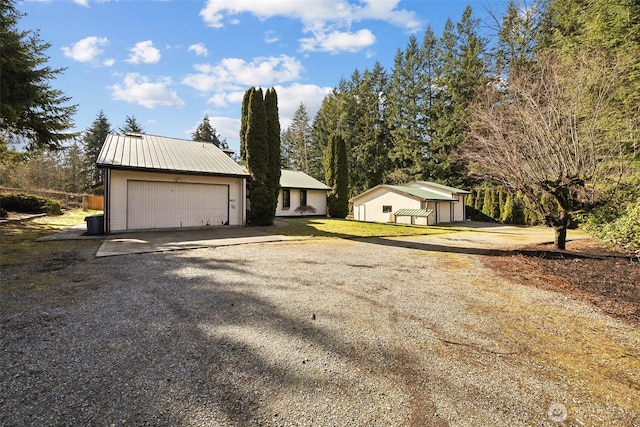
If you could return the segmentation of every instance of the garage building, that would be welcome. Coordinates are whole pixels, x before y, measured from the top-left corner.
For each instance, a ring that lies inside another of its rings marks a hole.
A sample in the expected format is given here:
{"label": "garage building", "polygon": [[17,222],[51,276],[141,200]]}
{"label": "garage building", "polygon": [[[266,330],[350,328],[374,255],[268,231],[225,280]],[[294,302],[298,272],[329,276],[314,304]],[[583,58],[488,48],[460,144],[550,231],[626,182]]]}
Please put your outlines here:
{"label": "garage building", "polygon": [[249,176],[247,170],[231,159],[228,154],[213,144],[145,134],[130,134],[120,135],[110,134],[106,139],[96,163],[103,171],[105,200],[104,213],[104,229],[106,233],[137,230],[229,225],[246,225],[246,180]]}

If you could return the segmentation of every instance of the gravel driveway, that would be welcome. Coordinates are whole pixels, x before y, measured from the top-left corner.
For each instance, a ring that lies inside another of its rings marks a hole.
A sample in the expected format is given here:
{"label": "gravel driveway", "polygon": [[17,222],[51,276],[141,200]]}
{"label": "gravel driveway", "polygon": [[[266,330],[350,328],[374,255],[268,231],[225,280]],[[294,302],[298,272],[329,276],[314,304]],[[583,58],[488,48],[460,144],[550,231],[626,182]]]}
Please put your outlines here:
{"label": "gravel driveway", "polygon": [[500,256],[507,245],[552,238],[550,231],[535,229],[528,234],[507,227],[497,233],[473,232],[407,238],[346,240],[318,239],[101,258],[93,258],[97,245],[57,255],[57,263],[37,265],[29,278],[3,274],[1,299],[0,426],[42,425],[277,426],[528,426],[583,425],[640,426],[640,332],[562,295],[518,284],[521,280],[500,278],[481,266],[481,257]]}

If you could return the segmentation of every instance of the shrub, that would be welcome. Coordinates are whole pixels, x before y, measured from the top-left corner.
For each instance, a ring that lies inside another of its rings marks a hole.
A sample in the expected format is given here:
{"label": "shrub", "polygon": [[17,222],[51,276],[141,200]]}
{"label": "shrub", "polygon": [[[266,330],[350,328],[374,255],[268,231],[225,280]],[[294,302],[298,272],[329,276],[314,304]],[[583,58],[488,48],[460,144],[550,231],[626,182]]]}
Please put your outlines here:
{"label": "shrub", "polygon": [[306,213],[312,213],[312,214],[316,212],[316,209],[313,207],[309,205],[302,205],[304,206],[300,206],[295,209],[294,212],[300,213],[302,216]]}
{"label": "shrub", "polygon": [[0,208],[0,218],[6,218],[8,215],[8,213],[6,209],[2,208]]}
{"label": "shrub", "polygon": [[25,213],[46,213],[52,215],[61,215],[62,213],[60,203],[54,200],[38,196],[21,193],[14,193],[12,194],[0,195],[0,204],[4,210]]}
{"label": "shrub", "polygon": [[586,231],[600,238],[605,242],[618,246],[628,251],[640,256],[640,199],[632,203],[628,204],[619,214],[612,206],[606,205],[595,209],[587,215],[584,223],[584,227]]}

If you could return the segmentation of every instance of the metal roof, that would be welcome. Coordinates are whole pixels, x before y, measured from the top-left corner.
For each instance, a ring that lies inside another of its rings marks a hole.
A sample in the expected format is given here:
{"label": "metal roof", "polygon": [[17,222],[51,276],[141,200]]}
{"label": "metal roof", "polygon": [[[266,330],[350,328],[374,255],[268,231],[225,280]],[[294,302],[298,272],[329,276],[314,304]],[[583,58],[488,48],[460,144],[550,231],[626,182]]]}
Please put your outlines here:
{"label": "metal roof", "polygon": [[398,192],[405,193],[424,200],[432,200],[453,201],[458,200],[439,193],[422,188],[405,186],[389,185],[383,185],[383,187],[389,188]]}
{"label": "metal roof", "polygon": [[281,169],[280,186],[283,188],[296,188],[307,189],[328,190],[332,188],[328,186],[303,172],[285,169]]}
{"label": "metal roof", "polygon": [[393,214],[396,216],[403,216],[422,217],[426,217],[430,216],[433,212],[433,210],[429,209],[430,210],[420,209],[400,209]]}
{"label": "metal roof", "polygon": [[187,173],[218,175],[249,176],[249,174],[245,168],[239,165],[220,149],[213,144],[188,140],[144,134],[129,134],[123,135],[109,134],[106,139],[96,162],[97,167],[120,169],[129,169],[155,171],[171,171]]}

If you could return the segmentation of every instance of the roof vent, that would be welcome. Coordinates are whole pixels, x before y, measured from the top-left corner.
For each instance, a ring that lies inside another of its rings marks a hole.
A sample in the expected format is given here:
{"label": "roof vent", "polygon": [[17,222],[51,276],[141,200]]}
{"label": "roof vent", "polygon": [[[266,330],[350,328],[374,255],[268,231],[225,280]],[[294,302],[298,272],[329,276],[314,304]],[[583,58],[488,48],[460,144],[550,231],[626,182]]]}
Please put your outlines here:
{"label": "roof vent", "polygon": [[125,136],[131,137],[138,138],[142,139],[142,134],[139,133],[127,132],[126,131]]}

